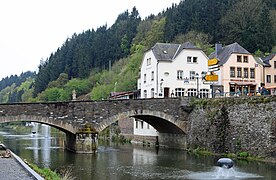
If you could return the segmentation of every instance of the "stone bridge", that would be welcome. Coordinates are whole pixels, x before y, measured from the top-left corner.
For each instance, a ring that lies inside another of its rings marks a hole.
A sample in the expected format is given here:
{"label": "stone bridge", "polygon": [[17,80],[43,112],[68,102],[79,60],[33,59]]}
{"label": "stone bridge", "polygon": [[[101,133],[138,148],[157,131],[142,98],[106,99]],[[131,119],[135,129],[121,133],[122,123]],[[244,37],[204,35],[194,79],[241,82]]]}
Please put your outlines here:
{"label": "stone bridge", "polygon": [[55,102],[45,103],[24,103],[0,104],[0,123],[18,121],[38,122],[58,128],[66,133],[66,148],[79,153],[89,153],[93,152],[95,143],[97,136],[96,132],[100,132],[113,123],[119,120],[131,117],[137,118],[146,121],[158,131],[158,139],[161,144],[172,146],[179,144],[181,148],[202,149],[218,153],[234,153],[247,152],[251,155],[261,157],[276,159],[276,96],[256,96],[254,97],[240,97],[204,99],[188,98],[148,99],[126,100],[88,101]]}
{"label": "stone bridge", "polygon": [[[192,109],[189,105],[190,98],[171,98],[169,99],[147,99],[125,100],[88,101],[53,102],[29,103],[0,104],[0,123],[18,121],[37,122],[49,125],[59,129],[66,133],[66,147],[73,151],[81,153],[89,153],[95,148],[92,142],[94,141],[95,135],[92,131],[100,132],[113,123],[121,119],[132,117],[143,120],[153,126],[159,133],[184,136],[185,137],[187,132],[188,118],[189,113]],[[83,130],[87,127],[91,127],[93,129]],[[182,143],[185,147],[185,139]]]}

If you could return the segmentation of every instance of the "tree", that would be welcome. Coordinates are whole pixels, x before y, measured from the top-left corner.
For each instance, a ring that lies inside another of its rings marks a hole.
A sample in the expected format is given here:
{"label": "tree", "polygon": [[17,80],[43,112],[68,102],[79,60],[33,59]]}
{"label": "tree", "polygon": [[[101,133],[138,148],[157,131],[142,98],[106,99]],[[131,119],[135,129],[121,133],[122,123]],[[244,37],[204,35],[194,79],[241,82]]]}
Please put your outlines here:
{"label": "tree", "polygon": [[258,43],[255,38],[256,32],[258,28],[257,26],[259,17],[261,10],[262,4],[262,0],[243,0],[238,2],[237,2],[233,7],[228,10],[226,14],[221,20],[221,25],[223,29],[222,29],[225,35],[224,34],[225,43],[229,44],[234,42],[238,42],[244,47],[251,52],[253,52],[257,50],[256,48]]}
{"label": "tree", "polygon": [[211,41],[209,35],[201,32],[191,31],[187,32],[189,33],[184,34],[180,34],[176,36],[173,42],[181,44],[187,42],[191,42],[197,47],[203,49],[203,51],[207,52],[210,47],[211,47],[210,42]]}
{"label": "tree", "polygon": [[264,52],[266,53],[271,51],[273,45],[273,41],[272,36],[273,38],[272,29],[273,31],[272,25],[270,19],[269,10],[265,3],[262,6],[261,11],[258,18],[257,19],[258,24],[257,25],[255,36],[256,46],[255,48],[259,49]]}
{"label": "tree", "polygon": [[145,43],[144,46],[148,48],[153,46],[155,43],[160,42],[164,42],[164,34],[165,22],[166,22],[165,18],[160,18],[162,19],[158,19],[154,20],[150,31],[147,34],[145,39]]}

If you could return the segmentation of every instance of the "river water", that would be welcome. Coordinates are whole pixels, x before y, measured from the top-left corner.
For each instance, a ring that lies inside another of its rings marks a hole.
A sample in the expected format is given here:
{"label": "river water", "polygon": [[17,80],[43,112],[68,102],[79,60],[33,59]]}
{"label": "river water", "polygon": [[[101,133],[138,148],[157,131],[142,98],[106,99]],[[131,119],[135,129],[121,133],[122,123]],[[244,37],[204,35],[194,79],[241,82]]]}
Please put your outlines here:
{"label": "river water", "polygon": [[28,133],[19,133],[5,129],[0,129],[0,142],[2,142],[20,157],[41,167],[47,167],[53,170],[61,173],[70,170],[73,177],[78,180],[148,180],[169,179],[173,180],[186,179],[261,179],[269,180],[276,179],[276,164],[251,161],[242,161],[234,160],[235,166],[229,170],[215,166],[219,157],[196,155],[188,153],[182,150],[161,148],[157,149],[152,146],[131,145],[131,144],[126,145],[110,144],[100,144],[96,154],[75,154],[64,149],[64,141],[63,137],[53,134],[49,126],[41,126],[40,130],[36,129],[36,134]]}

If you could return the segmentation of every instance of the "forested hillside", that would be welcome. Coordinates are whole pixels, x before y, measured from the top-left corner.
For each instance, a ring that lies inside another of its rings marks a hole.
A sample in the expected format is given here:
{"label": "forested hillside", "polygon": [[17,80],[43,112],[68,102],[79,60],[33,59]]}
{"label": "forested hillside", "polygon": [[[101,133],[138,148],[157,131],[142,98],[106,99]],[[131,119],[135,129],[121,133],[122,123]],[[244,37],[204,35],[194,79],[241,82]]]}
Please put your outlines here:
{"label": "forested hillside", "polygon": [[0,102],[16,102],[27,101],[27,99],[32,98],[32,92],[35,75],[36,75],[35,72],[33,72],[27,71],[29,72],[21,73],[20,76],[14,75],[9,76],[11,77],[6,77],[1,80],[0,83]]}
{"label": "forested hillside", "polygon": [[33,94],[33,101],[43,100],[43,101],[66,100],[70,100],[72,91],[76,89],[78,96],[90,95],[82,98],[100,99],[107,98],[110,91],[124,91],[136,89],[136,82],[138,75],[138,70],[144,51],[152,46],[157,42],[172,42],[183,43],[186,41],[191,41],[207,53],[211,52],[213,47],[216,42],[227,44],[237,42],[247,49],[249,52],[264,55],[272,52],[276,52],[276,0],[186,0],[174,5],[155,16],[151,15],[142,20],[139,15],[139,11],[134,7],[131,12],[126,11],[118,15],[117,19],[111,27],[104,25],[95,30],[91,29],[78,34],[76,33],[66,40],[64,44],[39,64],[39,71],[34,79]]}

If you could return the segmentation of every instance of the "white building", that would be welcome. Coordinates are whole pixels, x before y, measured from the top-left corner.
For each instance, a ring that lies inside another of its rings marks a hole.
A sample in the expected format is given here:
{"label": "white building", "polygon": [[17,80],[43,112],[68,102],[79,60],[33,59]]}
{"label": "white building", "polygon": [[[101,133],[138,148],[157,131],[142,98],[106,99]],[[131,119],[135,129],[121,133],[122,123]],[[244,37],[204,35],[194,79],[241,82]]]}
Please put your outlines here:
{"label": "white building", "polygon": [[210,97],[210,85],[206,84],[203,84],[202,78],[208,70],[208,58],[205,54],[201,49],[197,48],[191,43],[188,42],[183,44],[178,44],[156,43],[152,48],[145,52],[142,63],[140,69],[140,77],[138,80],[138,88],[141,94],[141,98],[165,98],[173,96],[179,97],[180,96],[187,96]]}
{"label": "white building", "polygon": [[137,119],[135,119],[134,122],[134,135],[145,136],[158,136],[158,133],[156,129],[154,128],[149,124],[141,120]]}
{"label": "white building", "polygon": [[[161,98],[185,96],[211,97],[210,84],[203,84],[202,78],[208,70],[208,58],[202,50],[196,47],[191,43],[188,42],[183,44],[178,44],[156,43],[152,48],[145,52],[140,69],[140,77],[138,80],[138,88],[140,91],[141,98]],[[143,136],[158,136],[158,132],[150,125],[143,121],[136,119],[134,122],[134,135]]]}

